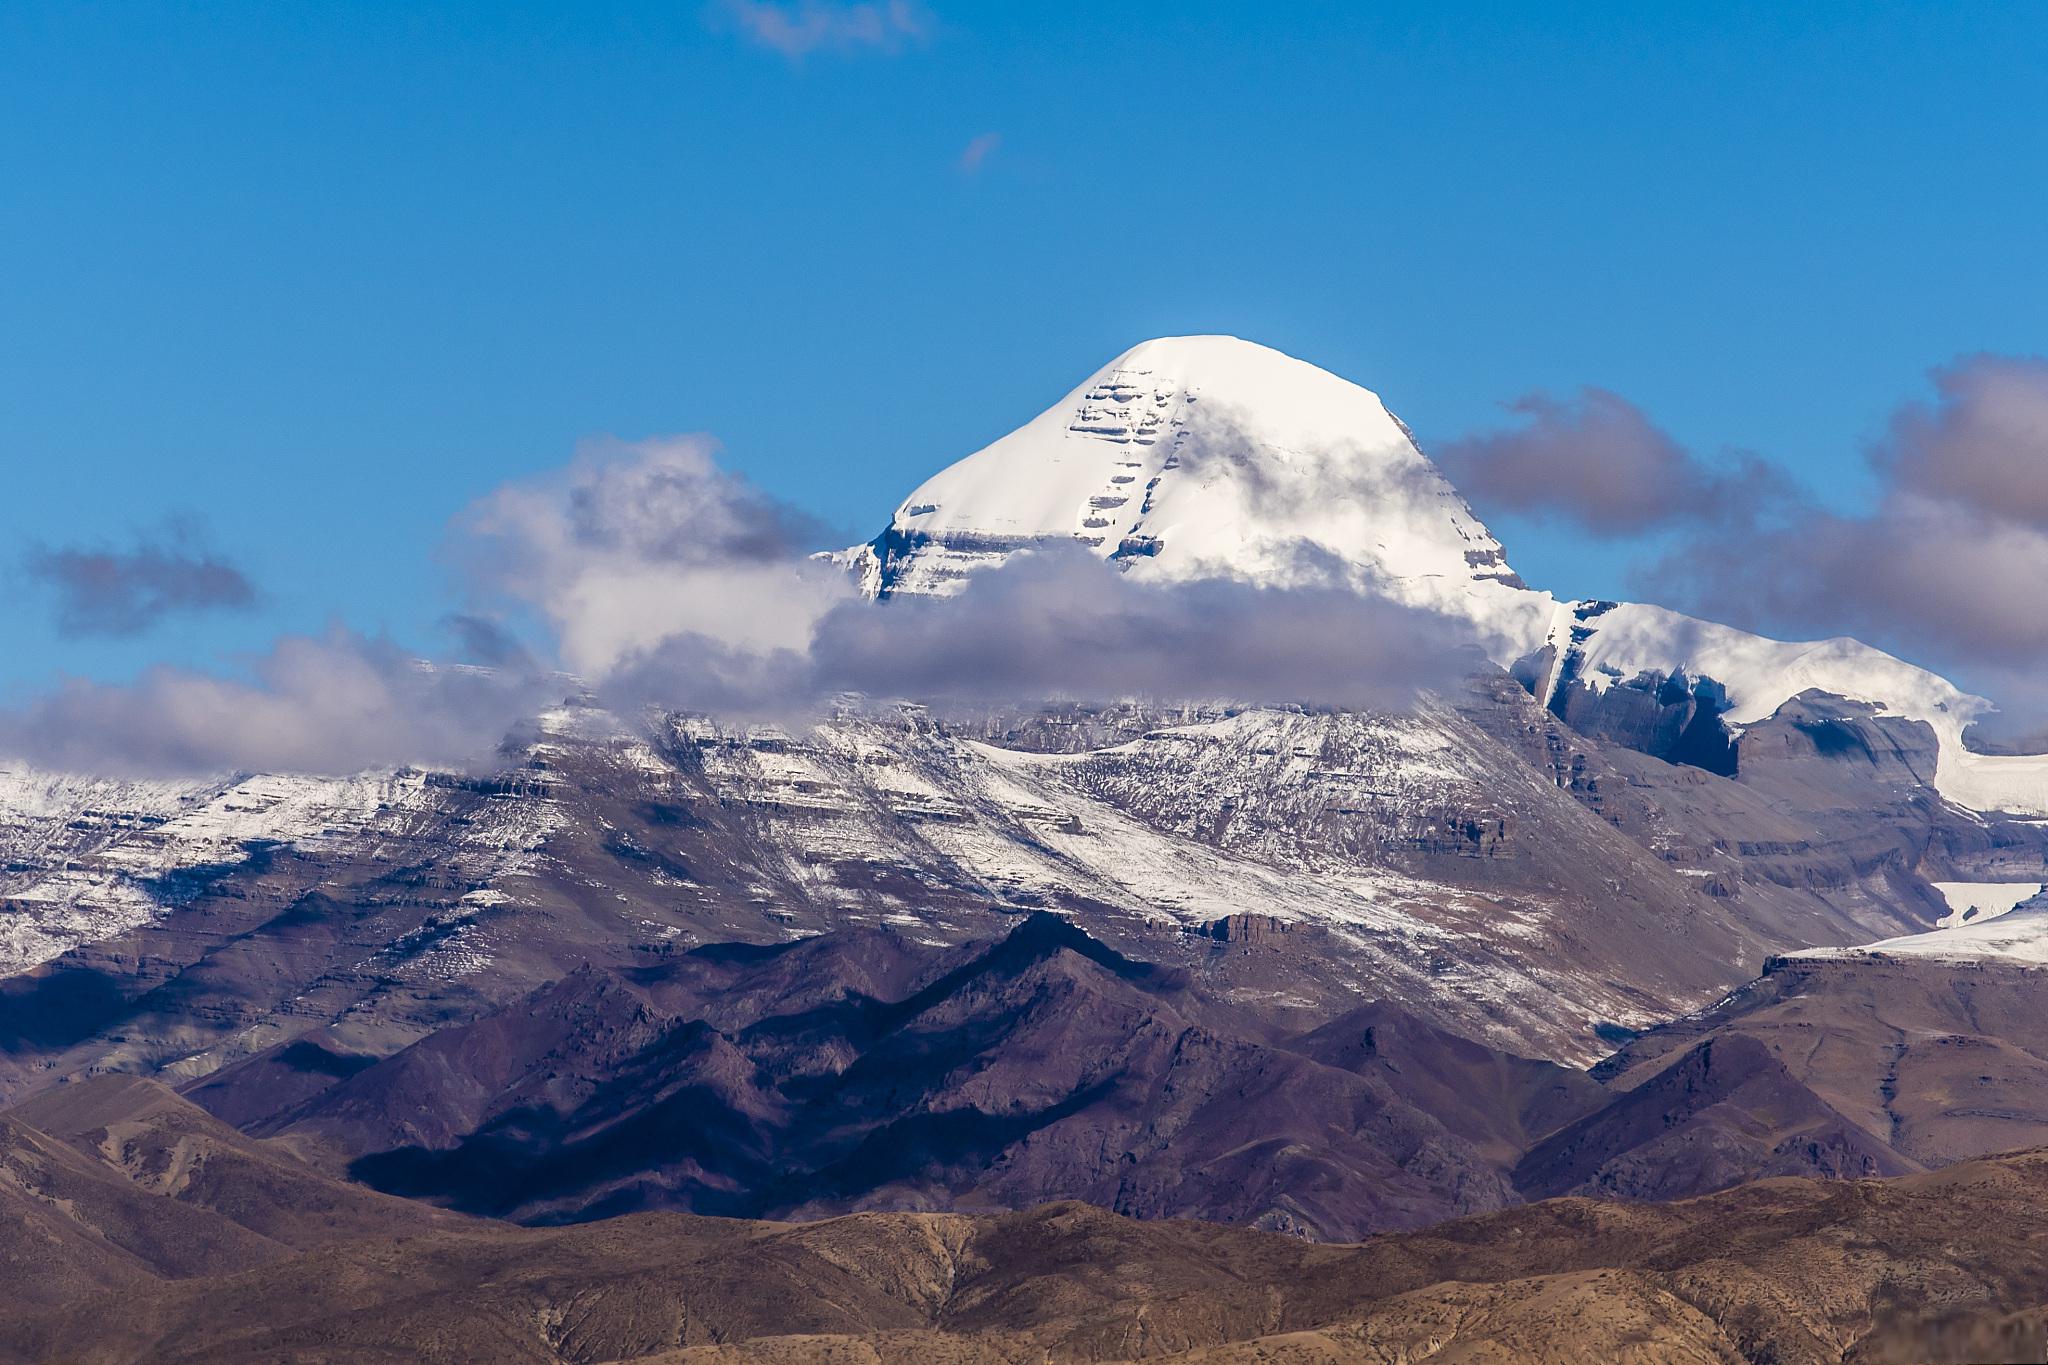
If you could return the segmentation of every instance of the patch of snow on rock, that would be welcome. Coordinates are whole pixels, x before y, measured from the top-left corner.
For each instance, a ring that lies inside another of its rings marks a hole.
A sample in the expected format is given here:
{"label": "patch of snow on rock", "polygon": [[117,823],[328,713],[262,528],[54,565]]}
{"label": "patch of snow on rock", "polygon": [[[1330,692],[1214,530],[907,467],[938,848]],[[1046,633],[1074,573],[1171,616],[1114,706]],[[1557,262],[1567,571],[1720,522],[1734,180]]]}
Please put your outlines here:
{"label": "patch of snow on rock", "polygon": [[2044,883],[1964,882],[1933,882],[1933,886],[1942,893],[1952,912],[1937,922],[1939,927],[1946,928],[1968,923],[1980,923],[2002,916],[2044,891]]}

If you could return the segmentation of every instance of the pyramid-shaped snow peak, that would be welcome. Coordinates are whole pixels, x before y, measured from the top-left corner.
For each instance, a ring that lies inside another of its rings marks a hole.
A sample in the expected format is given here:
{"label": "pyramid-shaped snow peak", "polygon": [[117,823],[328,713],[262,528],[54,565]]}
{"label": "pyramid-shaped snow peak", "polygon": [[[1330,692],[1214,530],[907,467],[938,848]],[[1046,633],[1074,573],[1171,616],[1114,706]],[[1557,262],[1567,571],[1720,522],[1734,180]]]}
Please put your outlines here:
{"label": "pyramid-shaped snow peak", "polygon": [[1374,393],[1309,364],[1237,337],[1195,336],[1150,340],[1115,358],[1038,418],[927,480],[899,506],[883,535],[840,556],[872,597],[946,595],[1023,549],[1078,544],[1143,579],[1230,578],[1274,587],[1341,584],[1469,621],[1486,653],[1527,681],[1540,700],[1563,716],[1572,699],[1620,685],[1656,694],[1662,679],[1710,682],[1722,720],[1739,730],[1812,689],[1928,724],[1940,744],[1936,788],[1961,806],[2048,814],[2048,758],[1974,754],[1961,734],[1990,704],[1928,672],[1854,640],[1783,643],[1646,604],[1563,601],[1521,584],[1496,540]]}
{"label": "pyramid-shaped snow peak", "polygon": [[868,592],[878,596],[954,593],[968,576],[1026,547],[1078,543],[1144,577],[1246,579],[1274,586],[1336,581],[1505,627],[1518,643],[1541,640],[1550,605],[1522,589],[1495,538],[1417,447],[1408,431],[1372,392],[1278,351],[1233,337],[1197,336],[1150,340],[1116,358],[1033,421],[934,476],[901,503],[884,535],[855,554]]}

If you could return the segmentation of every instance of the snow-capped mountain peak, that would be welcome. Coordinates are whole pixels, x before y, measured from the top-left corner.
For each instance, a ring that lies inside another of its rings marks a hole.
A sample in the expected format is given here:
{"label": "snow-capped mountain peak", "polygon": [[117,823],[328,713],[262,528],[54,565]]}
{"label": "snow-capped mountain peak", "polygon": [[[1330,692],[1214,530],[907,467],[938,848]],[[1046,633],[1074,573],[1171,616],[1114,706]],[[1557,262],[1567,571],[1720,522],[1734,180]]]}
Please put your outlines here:
{"label": "snow-capped mountain peak", "polygon": [[1119,355],[1032,421],[926,480],[900,504],[882,536],[841,556],[870,596],[946,595],[1022,550],[1078,543],[1136,576],[1161,579],[1232,578],[1277,587],[1338,583],[1467,621],[1485,652],[1529,681],[1545,703],[1565,714],[1565,693],[1649,680],[1708,681],[1721,717],[1737,727],[1766,718],[1803,691],[1822,691],[1930,725],[1940,746],[1936,788],[1962,806],[2048,814],[2048,759],[1975,755],[1961,740],[1968,724],[1991,706],[1936,675],[1855,641],[1782,642],[1646,604],[1564,601],[1525,585],[1509,566],[1503,548],[1375,393],[1274,349],[1229,336],[1184,336],[1149,340]]}
{"label": "snow-capped mountain peak", "polygon": [[1522,643],[1541,634],[1543,611],[1521,588],[1498,543],[1373,392],[1271,348],[1225,335],[1147,340],[1109,362],[1036,419],[934,476],[901,502],[886,532],[860,556],[867,589],[876,596],[956,592],[964,576],[1033,546],[1076,542],[1146,578],[1233,577],[1277,586],[1335,580],[1476,619]]}

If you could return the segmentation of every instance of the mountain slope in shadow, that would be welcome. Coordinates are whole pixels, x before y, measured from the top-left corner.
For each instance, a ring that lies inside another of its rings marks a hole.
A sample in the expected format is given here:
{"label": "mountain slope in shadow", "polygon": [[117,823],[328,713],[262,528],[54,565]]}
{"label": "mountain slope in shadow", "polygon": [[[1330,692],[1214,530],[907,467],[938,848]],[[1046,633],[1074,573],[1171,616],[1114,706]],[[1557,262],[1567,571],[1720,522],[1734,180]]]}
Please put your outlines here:
{"label": "mountain slope in shadow", "polygon": [[[775,950],[690,953],[660,972],[581,971],[475,1023],[441,1031],[257,1122],[254,1129],[333,1153],[358,1178],[384,1190],[491,1216],[545,1224],[661,1207],[730,1216],[817,1216],[856,1209],[1005,1208],[1075,1197],[1141,1217],[1198,1216],[1340,1238],[1500,1207],[1518,1198],[1504,1172],[1535,1121],[1576,1117],[1599,1091],[1580,1074],[1465,1043],[1385,1006],[1353,1022],[1399,1045],[1374,1060],[1346,1056],[1343,1027],[1294,1042],[1271,1038],[1258,1015],[1225,1009],[1178,971],[1127,958],[1057,915],[1037,913],[997,942],[970,950],[926,950],[913,970],[894,935],[836,935]],[[193,1089],[193,1099],[243,1114],[273,1063],[260,1057]],[[1457,1111],[1449,1124],[1430,1112],[1440,1102]]]}

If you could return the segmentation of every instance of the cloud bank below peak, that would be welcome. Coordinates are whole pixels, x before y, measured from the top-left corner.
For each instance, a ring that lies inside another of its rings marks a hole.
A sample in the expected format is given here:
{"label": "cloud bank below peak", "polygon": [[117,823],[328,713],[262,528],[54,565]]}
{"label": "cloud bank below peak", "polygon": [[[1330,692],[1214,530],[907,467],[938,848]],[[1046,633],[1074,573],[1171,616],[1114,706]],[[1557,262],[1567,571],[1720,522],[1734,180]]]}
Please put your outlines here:
{"label": "cloud bank below peak", "polygon": [[0,753],[57,771],[146,776],[201,775],[262,771],[343,774],[409,765],[463,767],[488,754],[550,695],[546,678],[431,664],[390,642],[336,628],[321,636],[283,636],[236,675],[164,666],[149,670],[133,683],[110,684],[75,678],[20,707],[0,712]]}
{"label": "cloud bank below peak", "polygon": [[814,551],[836,540],[824,527],[720,465],[707,437],[589,444],[562,470],[499,487],[455,519],[446,552],[462,579],[462,602],[442,622],[465,665],[423,661],[392,643],[337,628],[319,636],[286,636],[229,672],[161,667],[126,685],[77,679],[0,716],[0,753],[53,769],[157,775],[262,770],[344,773],[409,764],[462,767],[486,760],[521,721],[584,686],[624,718],[684,709],[732,720],[801,724],[838,706],[847,695],[974,707],[1059,700],[1249,701],[1395,709],[1469,671],[1482,660],[1467,624],[1356,591],[1335,573],[1284,589],[1231,581],[1144,584],[1076,544],[1029,551],[973,579],[958,597],[868,601],[839,562]]}
{"label": "cloud bank below peak", "polygon": [[1142,584],[1076,544],[1018,554],[1007,566],[975,575],[958,597],[867,600],[839,563],[810,553],[823,531],[719,465],[704,438],[679,438],[591,450],[559,475],[500,489],[458,524],[480,598],[506,611],[537,610],[558,642],[560,661],[615,705],[711,710],[726,715],[785,719],[814,712],[842,695],[985,704],[1043,699],[1228,698],[1353,705],[1397,705],[1475,662],[1469,627],[1329,582],[1280,590],[1226,582]]}

